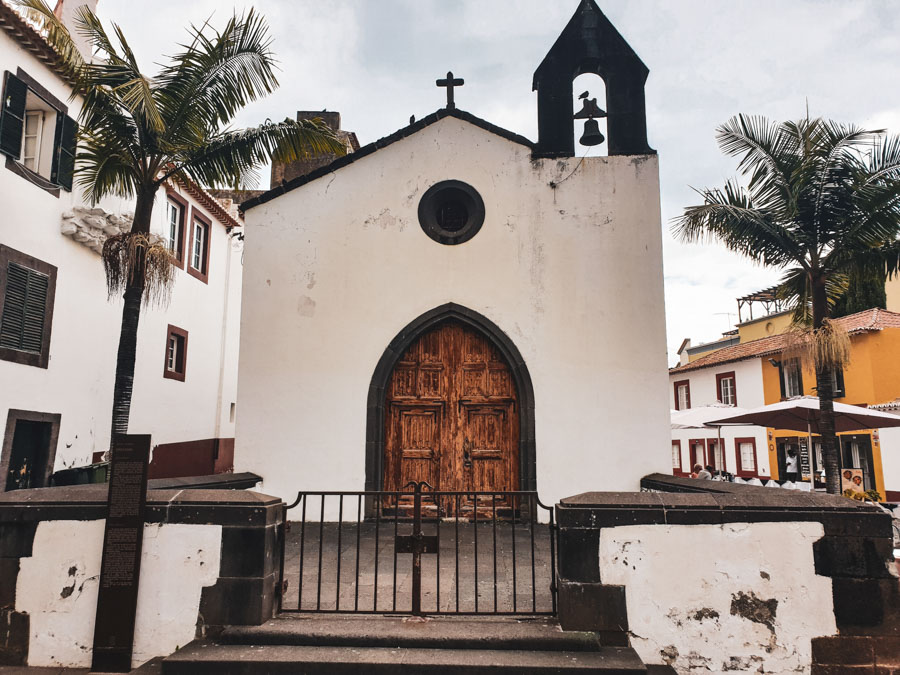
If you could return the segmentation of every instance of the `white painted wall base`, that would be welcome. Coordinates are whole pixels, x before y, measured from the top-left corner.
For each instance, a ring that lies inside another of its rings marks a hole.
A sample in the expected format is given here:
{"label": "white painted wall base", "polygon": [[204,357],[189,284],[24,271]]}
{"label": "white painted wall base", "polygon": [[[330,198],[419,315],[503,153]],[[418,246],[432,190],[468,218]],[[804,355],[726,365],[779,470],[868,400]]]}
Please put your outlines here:
{"label": "white painted wall base", "polygon": [[[21,558],[16,590],[16,611],[28,613],[30,620],[29,666],[90,667],[105,520],[89,521],[47,521],[39,523],[34,540],[32,557]],[[144,532],[135,634],[133,665],[137,666],[156,656],[167,655],[194,639],[202,588],[215,584],[219,576],[222,534],[220,525],[146,524]]]}
{"label": "white painted wall base", "polygon": [[[769,523],[678,526],[643,525],[602,529],[600,536],[600,577],[604,584],[625,585],[629,626],[632,645],[646,663],[670,663],[679,673],[720,672],[810,673],[811,664],[811,638],[836,633],[830,578],[815,575],[812,544],[825,534],[820,522]],[[778,601],[772,628],[731,611],[739,596]]]}

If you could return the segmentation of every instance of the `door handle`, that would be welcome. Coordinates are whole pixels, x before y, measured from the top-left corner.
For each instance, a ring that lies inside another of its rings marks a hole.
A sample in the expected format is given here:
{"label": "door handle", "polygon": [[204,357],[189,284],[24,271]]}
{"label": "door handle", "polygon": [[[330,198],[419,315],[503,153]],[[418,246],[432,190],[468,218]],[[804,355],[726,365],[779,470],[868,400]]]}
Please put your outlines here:
{"label": "door handle", "polygon": [[472,462],[470,452],[471,444],[470,439],[466,438],[463,444],[463,464],[464,468],[472,468]]}

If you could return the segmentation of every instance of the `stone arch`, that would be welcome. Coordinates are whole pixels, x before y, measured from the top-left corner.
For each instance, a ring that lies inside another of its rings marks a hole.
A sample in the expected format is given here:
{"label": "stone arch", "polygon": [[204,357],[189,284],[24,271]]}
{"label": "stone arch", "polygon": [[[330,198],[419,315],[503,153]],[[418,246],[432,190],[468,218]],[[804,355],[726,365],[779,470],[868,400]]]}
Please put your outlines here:
{"label": "stone arch", "polygon": [[399,358],[415,340],[439,324],[448,320],[455,320],[478,331],[501,353],[509,366],[519,403],[519,477],[521,490],[536,490],[535,424],[534,413],[535,408],[533,387],[529,372],[522,356],[512,340],[491,320],[477,312],[455,303],[447,303],[423,314],[405,326],[389,344],[376,365],[369,387],[367,401],[366,446],[366,473],[365,490],[370,491],[382,490],[383,482],[385,442],[385,395],[389,379]]}

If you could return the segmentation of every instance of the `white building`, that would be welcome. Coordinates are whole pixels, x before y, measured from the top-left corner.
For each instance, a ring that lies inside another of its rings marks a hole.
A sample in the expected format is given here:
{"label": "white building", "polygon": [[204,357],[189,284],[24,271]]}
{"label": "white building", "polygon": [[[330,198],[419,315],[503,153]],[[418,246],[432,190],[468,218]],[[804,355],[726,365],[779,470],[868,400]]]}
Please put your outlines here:
{"label": "white building", "polygon": [[[591,0],[585,0],[535,74],[540,134],[536,143],[449,106],[391,135],[244,204],[247,224],[240,366],[240,399],[234,466],[262,474],[266,492],[292,499],[299,489],[362,490],[402,489],[410,481],[424,481],[441,490],[538,490],[546,503],[587,490],[637,490],[641,476],[668,468],[662,258],[657,156],[647,145],[643,95],[646,68]],[[575,157],[572,79],[581,72],[603,73],[607,86],[609,157]]]}
{"label": "white building", "polygon": [[[109,448],[113,384],[122,302],[107,300],[103,265],[98,252],[106,235],[130,226],[131,204],[111,198],[91,209],[71,182],[71,141],[80,102],[70,100],[70,89],[58,71],[53,50],[15,11],[0,1],[0,62],[4,105],[0,119],[0,202],[4,206],[0,226],[0,414],[2,446],[0,453],[0,491],[19,486],[45,485],[52,471],[91,463]],[[155,447],[151,476],[198,474],[229,469],[233,434],[241,273],[240,243],[232,236],[242,223],[196,185],[170,186],[159,194],[153,213],[153,232],[172,241],[181,263],[169,306],[144,309],[141,318],[129,432],[152,434]]]}
{"label": "white building", "polygon": [[[711,466],[716,470],[728,472],[743,478],[758,478],[765,480],[771,477],[766,429],[755,426],[724,426],[720,429],[708,428],[672,428],[672,470],[675,475],[689,475],[694,465]],[[730,355],[733,359],[708,364],[704,361],[696,366],[686,364],[671,370],[669,376],[670,383],[669,392],[671,409],[676,410],[695,409],[720,403],[747,408],[754,408],[765,404],[763,388],[763,357],[736,353]],[[728,416],[728,409],[721,408],[721,417]]]}

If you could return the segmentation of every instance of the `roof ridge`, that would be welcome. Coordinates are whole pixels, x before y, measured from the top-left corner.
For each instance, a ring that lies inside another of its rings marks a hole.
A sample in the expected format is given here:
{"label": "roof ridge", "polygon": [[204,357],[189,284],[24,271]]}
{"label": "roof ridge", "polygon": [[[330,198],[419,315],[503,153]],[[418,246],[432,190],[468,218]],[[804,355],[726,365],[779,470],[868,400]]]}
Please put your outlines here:
{"label": "roof ridge", "polygon": [[446,117],[453,117],[467,122],[488,132],[534,149],[535,144],[525,137],[503,128],[458,108],[441,108],[421,119],[401,128],[389,135],[363,146],[353,153],[348,153],[317,169],[272,188],[260,195],[240,204],[242,214],[254,207],[339,169],[400,140],[416,133]]}

